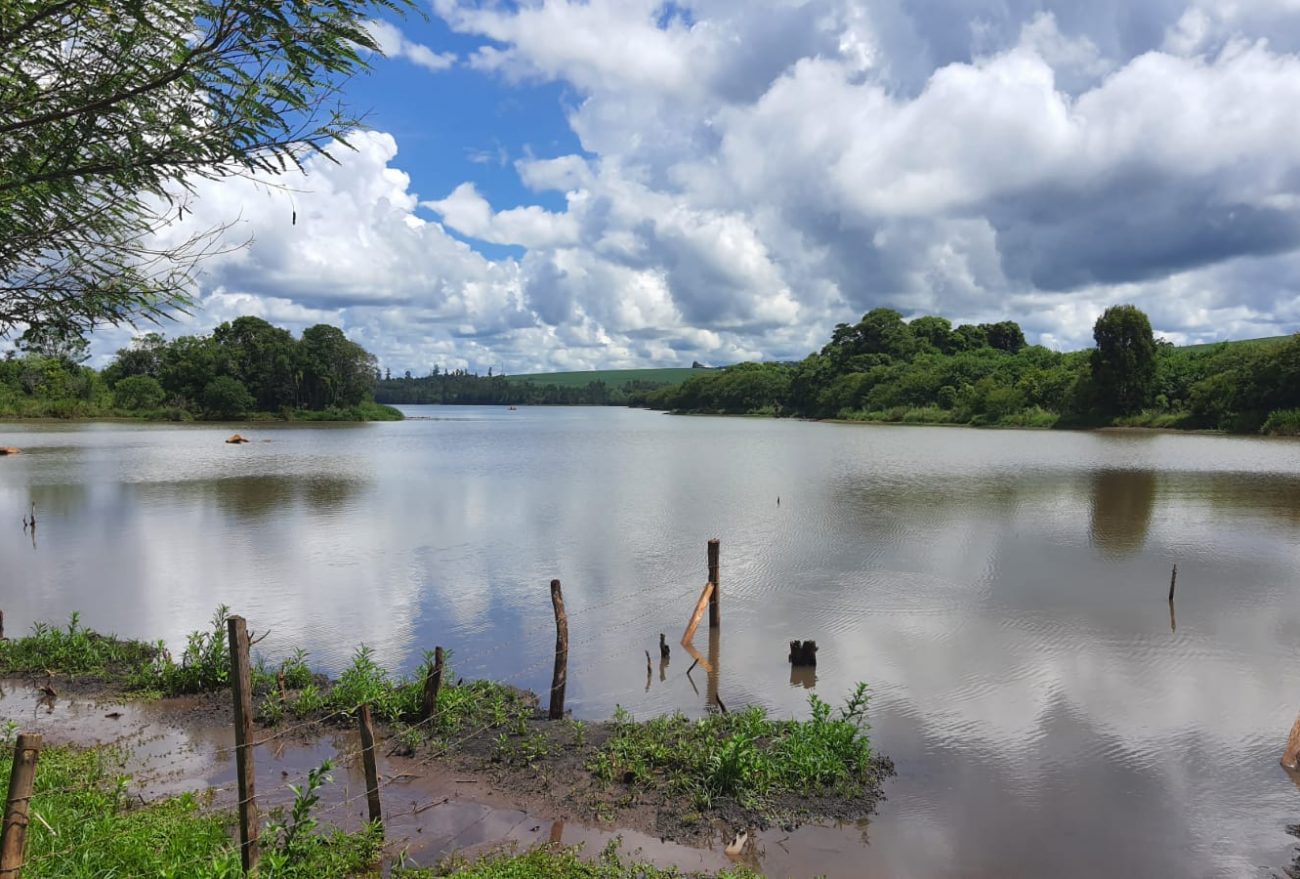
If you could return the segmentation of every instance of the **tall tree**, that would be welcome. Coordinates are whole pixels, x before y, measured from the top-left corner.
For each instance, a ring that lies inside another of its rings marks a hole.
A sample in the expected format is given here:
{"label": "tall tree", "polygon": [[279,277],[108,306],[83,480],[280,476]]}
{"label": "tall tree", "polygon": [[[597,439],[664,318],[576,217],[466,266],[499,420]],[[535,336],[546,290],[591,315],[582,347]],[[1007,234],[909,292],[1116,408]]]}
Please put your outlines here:
{"label": "tall tree", "polygon": [[257,173],[277,174],[299,165],[308,154],[325,154],[359,124],[337,101],[342,82],[367,66],[368,54],[379,50],[365,23],[381,9],[405,9],[407,0],[0,0],[0,338],[22,326],[53,325],[66,334],[79,334],[97,325],[156,319],[188,306],[192,275],[199,261],[220,243],[217,229],[175,243],[155,234],[184,212],[194,180]]}
{"label": "tall tree", "polygon": [[993,348],[1011,353],[1015,353],[1025,347],[1026,341],[1022,329],[1015,321],[1005,320],[996,323],[988,324],[982,324],[978,327],[984,331],[989,346]]}
{"label": "tall tree", "polygon": [[1133,305],[1110,306],[1094,324],[1094,338],[1098,347],[1091,353],[1091,370],[1099,406],[1103,411],[1118,414],[1131,414],[1145,408],[1153,399],[1156,387],[1156,344],[1148,317]]}
{"label": "tall tree", "polygon": [[243,383],[254,399],[256,408],[261,411],[274,411],[295,405],[297,386],[295,367],[296,343],[290,331],[274,326],[259,317],[245,316],[218,326],[212,336],[214,343],[223,350],[224,358],[231,375]]}
{"label": "tall tree", "polygon": [[374,391],[376,358],[357,344],[348,340],[340,328],[319,324],[304,330],[298,347],[303,399],[310,409],[353,406],[359,403]]}

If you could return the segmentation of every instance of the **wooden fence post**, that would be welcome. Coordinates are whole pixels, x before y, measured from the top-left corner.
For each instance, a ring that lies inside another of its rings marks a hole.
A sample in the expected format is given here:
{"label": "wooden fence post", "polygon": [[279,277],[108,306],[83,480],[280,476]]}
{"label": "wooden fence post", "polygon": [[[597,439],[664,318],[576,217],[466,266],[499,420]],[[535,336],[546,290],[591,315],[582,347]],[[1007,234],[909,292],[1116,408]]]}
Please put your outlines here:
{"label": "wooden fence post", "polygon": [[710,628],[718,628],[720,624],[720,585],[719,581],[720,571],[720,541],[717,537],[708,541],[707,549],[708,569],[708,581],[714,585],[709,602],[709,622]]}
{"label": "wooden fence post", "polygon": [[42,736],[38,734],[18,735],[15,746],[10,781],[0,837],[0,877],[7,879],[16,879],[24,863],[26,833],[29,821],[29,810],[33,789],[37,762],[42,743]]}
{"label": "wooden fence post", "polygon": [[367,788],[369,819],[372,823],[378,823],[382,821],[381,807],[375,751],[374,733],[369,703],[360,706],[359,719],[363,761]]}
{"label": "wooden fence post", "polygon": [[245,874],[255,871],[260,857],[258,842],[258,814],[255,796],[252,730],[252,695],[248,632],[245,618],[234,614],[227,619],[231,667],[230,679],[233,702],[236,746],[237,782],[239,800],[240,840],[241,863]]}
{"label": "wooden fence post", "polygon": [[421,713],[421,721],[426,723],[437,716],[437,701],[441,685],[444,663],[444,648],[438,645],[435,649],[435,660],[425,677]]}
{"label": "wooden fence post", "polygon": [[553,579],[550,586],[557,632],[555,659],[548,718],[554,720],[563,718],[567,672],[568,630],[560,580]]}

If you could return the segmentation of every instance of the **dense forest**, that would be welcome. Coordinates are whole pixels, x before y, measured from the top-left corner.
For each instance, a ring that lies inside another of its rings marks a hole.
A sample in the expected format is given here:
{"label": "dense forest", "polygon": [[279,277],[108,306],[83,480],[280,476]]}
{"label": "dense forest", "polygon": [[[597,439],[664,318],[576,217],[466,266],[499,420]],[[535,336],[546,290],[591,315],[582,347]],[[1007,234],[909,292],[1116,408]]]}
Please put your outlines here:
{"label": "dense forest", "polygon": [[415,378],[408,372],[401,378],[386,377],[378,382],[375,399],[386,404],[526,405],[644,405],[648,393],[663,387],[659,382],[633,381],[615,387],[599,380],[583,385],[561,385],[509,379],[502,375],[484,377],[464,370],[442,371],[436,367],[431,375]]}
{"label": "dense forest", "polygon": [[321,324],[306,329],[300,338],[257,317],[242,317],[217,327],[211,334],[167,339],[157,332],[142,336],[122,350],[102,372],[83,365],[88,358],[88,343],[80,335],[30,329],[0,364],[0,417],[90,417],[123,416],[174,420],[247,418],[252,417],[313,420],[388,420],[402,417],[398,411],[373,402],[377,373],[375,358],[336,327]]}
{"label": "dense forest", "polygon": [[1115,425],[1300,435],[1300,337],[1179,348],[1154,337],[1147,316],[1131,305],[1109,308],[1094,325],[1096,348],[1067,354],[1028,344],[1015,322],[954,327],[944,317],[926,316],[907,322],[894,309],[874,309],[855,325],[839,324],[822,350],[794,364],[745,363],[695,377],[680,385],[651,392],[645,402],[651,407],[681,412],[779,415],[869,421],[1046,427]]}

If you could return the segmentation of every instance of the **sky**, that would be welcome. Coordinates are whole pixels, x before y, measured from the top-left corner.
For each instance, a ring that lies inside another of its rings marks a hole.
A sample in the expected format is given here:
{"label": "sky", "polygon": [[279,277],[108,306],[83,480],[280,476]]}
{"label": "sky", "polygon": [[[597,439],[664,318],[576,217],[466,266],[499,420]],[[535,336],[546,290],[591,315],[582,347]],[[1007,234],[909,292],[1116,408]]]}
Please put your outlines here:
{"label": "sky", "polygon": [[[1107,305],[1133,302],[1149,314],[1156,332],[1179,344],[1300,331],[1300,0],[614,0],[419,0],[413,13],[371,24],[385,52],[345,93],[369,124],[332,163],[318,159],[273,190],[254,180],[201,181],[193,214],[169,234],[230,222],[232,240],[250,242],[206,263],[193,315],[163,329],[170,335],[201,331],[246,313],[298,330],[320,321],[340,326],[395,373],[427,374],[434,367],[523,372],[799,359],[824,345],[833,326],[885,305],[912,317],[936,312],[958,323],[1016,319],[1031,341],[1066,351],[1091,345],[1091,324]],[[127,331],[107,331],[94,340],[100,359],[130,339]]]}

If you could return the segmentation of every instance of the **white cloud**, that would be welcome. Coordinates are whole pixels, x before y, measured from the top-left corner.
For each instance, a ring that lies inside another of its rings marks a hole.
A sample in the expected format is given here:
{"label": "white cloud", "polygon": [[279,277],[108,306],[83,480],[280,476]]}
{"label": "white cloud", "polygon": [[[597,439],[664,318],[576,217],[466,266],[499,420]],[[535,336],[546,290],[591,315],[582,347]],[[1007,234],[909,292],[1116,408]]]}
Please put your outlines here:
{"label": "white cloud", "polygon": [[443,53],[435,52],[425,45],[407,39],[398,27],[388,22],[380,20],[367,21],[367,29],[385,55],[391,58],[401,57],[432,72],[447,70],[457,62],[456,53],[447,52]]}
{"label": "white cloud", "polygon": [[[1292,332],[1300,316],[1300,46],[1293,0],[1224,5],[1202,0],[1101,1],[1091,4],[939,0],[923,8],[893,0],[694,0],[668,5],[652,0],[541,0],[520,6],[435,0],[435,10],[455,31],[485,43],[468,61],[507,88],[522,78],[562,83],[567,119],[582,149],[549,156],[526,149],[512,169],[542,204],[492,205],[478,179],[466,179],[441,198],[419,201],[387,135],[366,135],[340,168],[317,162],[295,196],[299,226],[286,225],[289,203],[234,181],[202,188],[206,219],[239,216],[255,245],[218,263],[205,290],[275,302],[326,312],[357,326],[385,362],[424,364],[433,356],[512,364],[512,371],[551,364],[623,365],[800,357],[821,344],[832,325],[880,304],[962,320],[1018,319],[1032,338],[1063,346],[1088,344],[1091,319],[1110,302],[1135,301],[1150,312],[1157,329],[1179,339]],[[471,241],[522,248],[524,255],[488,258],[447,232]],[[395,29],[376,34],[390,51],[410,57],[410,43]]]}

